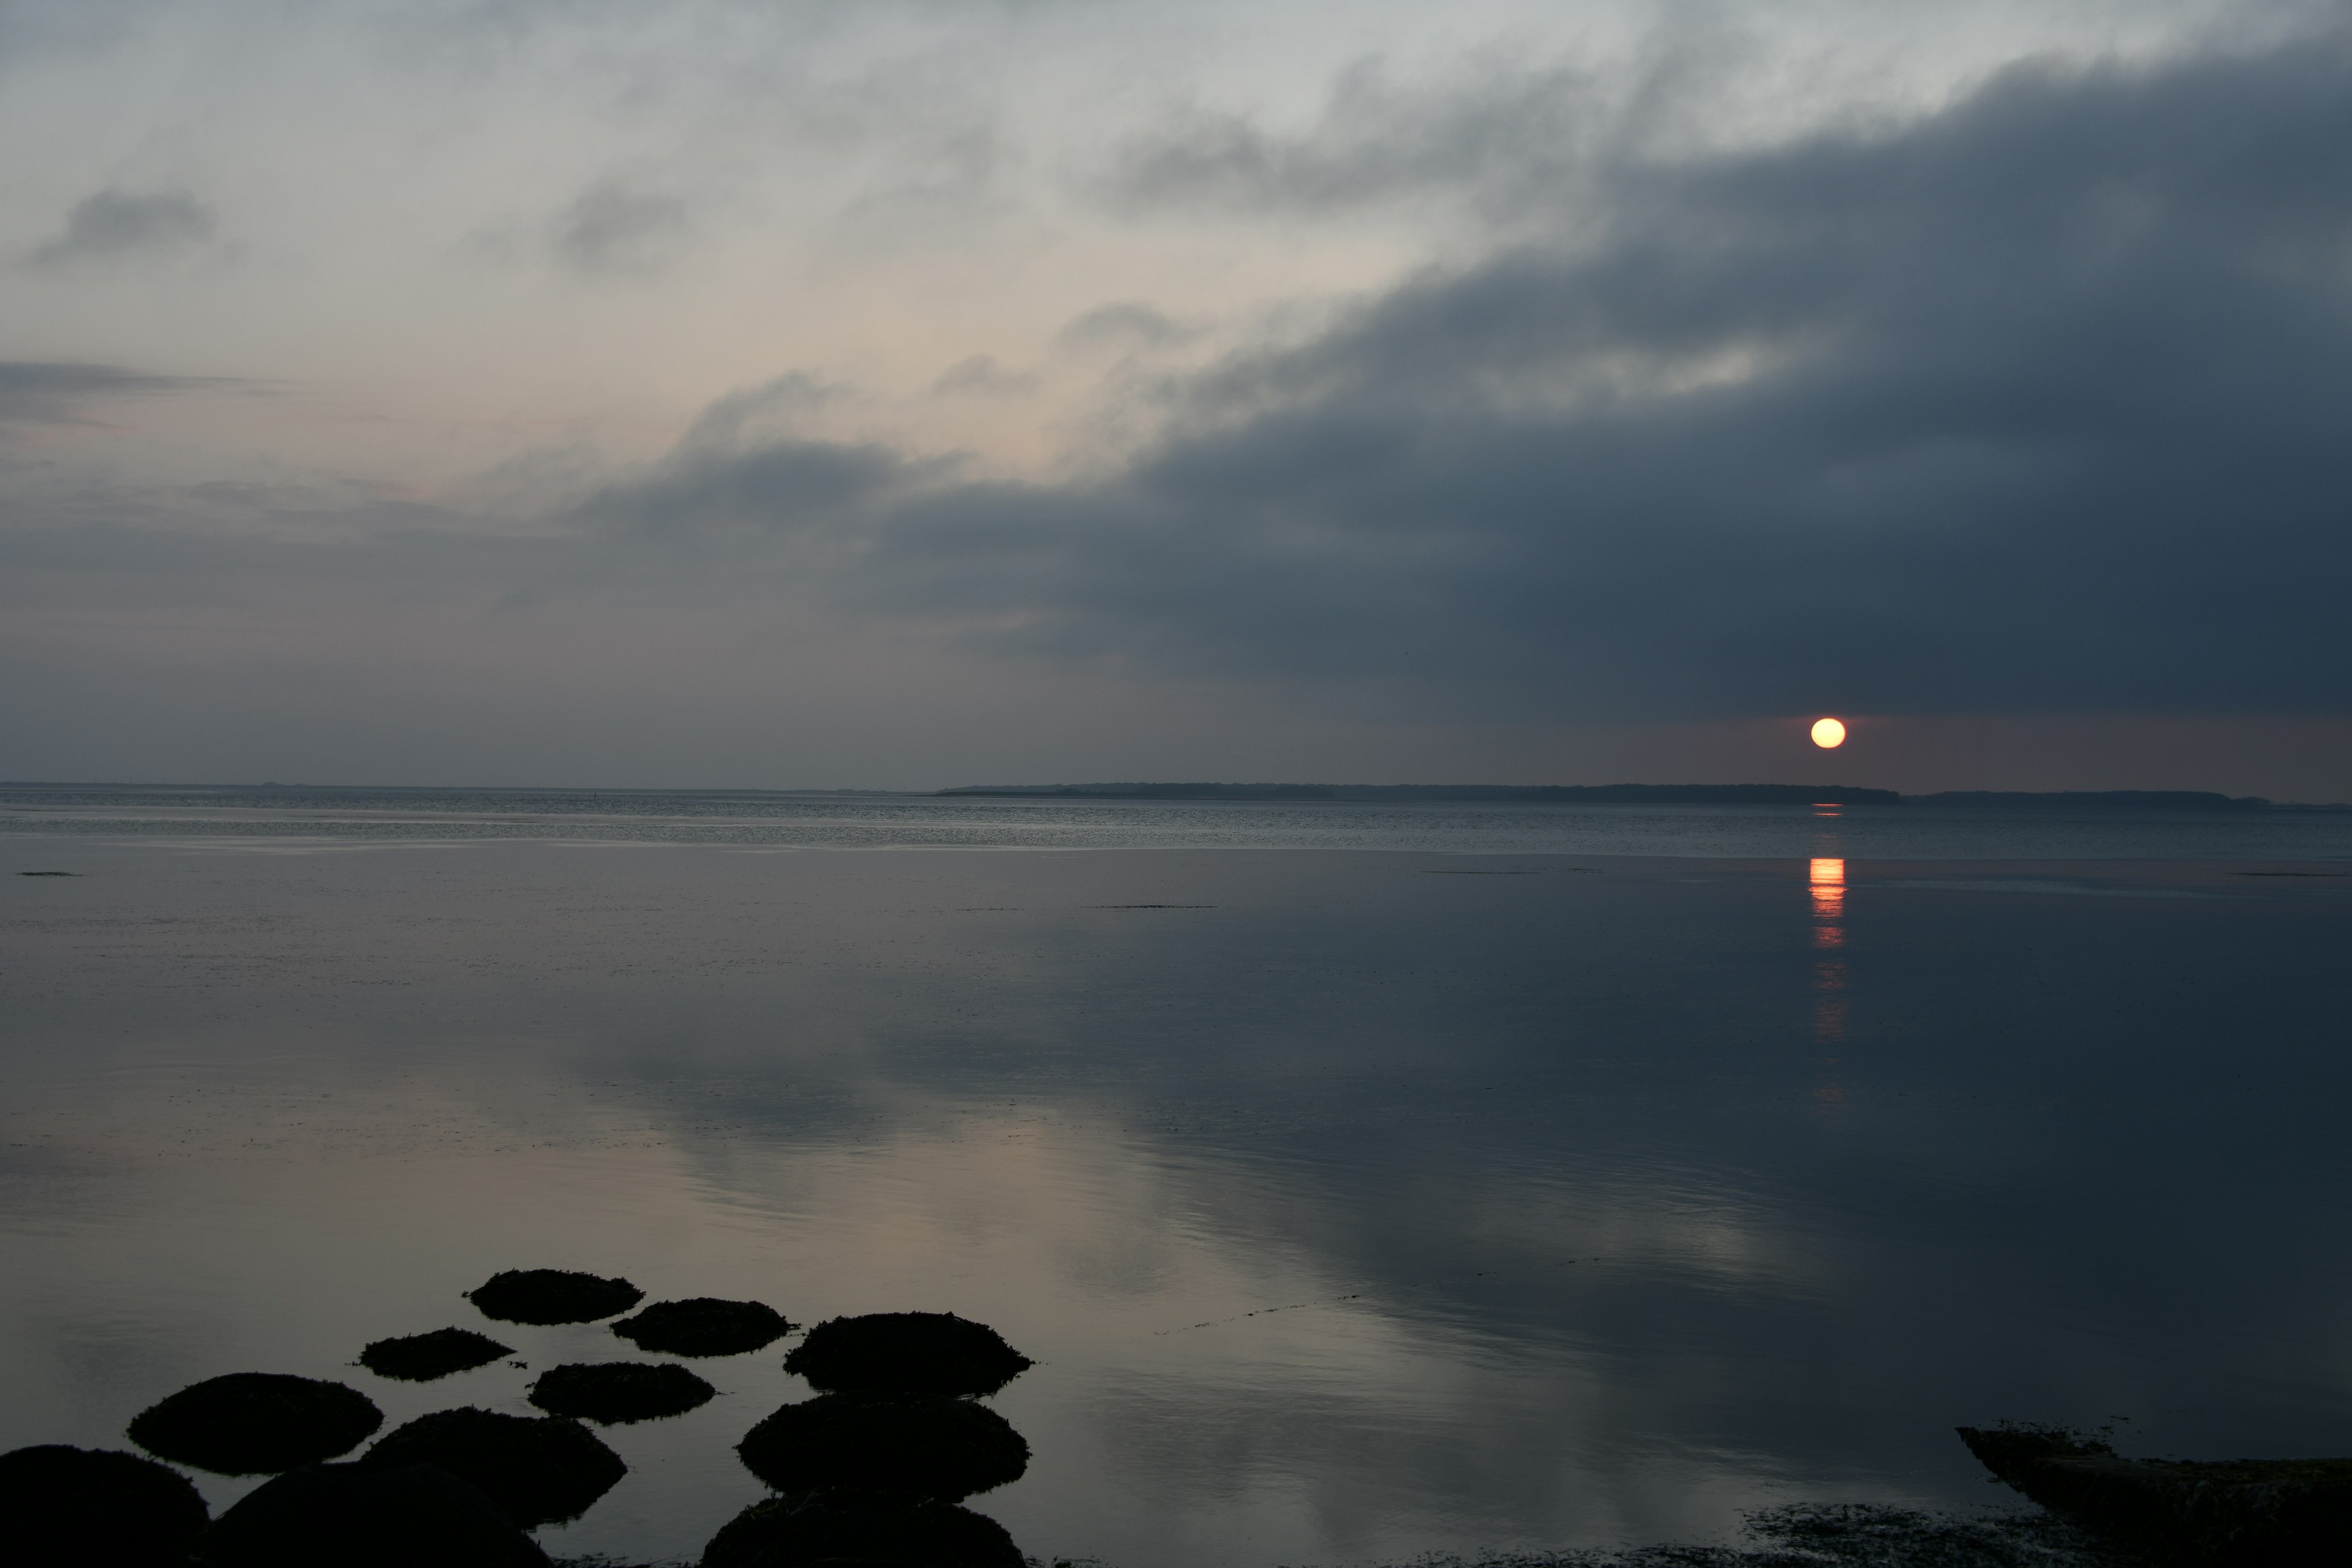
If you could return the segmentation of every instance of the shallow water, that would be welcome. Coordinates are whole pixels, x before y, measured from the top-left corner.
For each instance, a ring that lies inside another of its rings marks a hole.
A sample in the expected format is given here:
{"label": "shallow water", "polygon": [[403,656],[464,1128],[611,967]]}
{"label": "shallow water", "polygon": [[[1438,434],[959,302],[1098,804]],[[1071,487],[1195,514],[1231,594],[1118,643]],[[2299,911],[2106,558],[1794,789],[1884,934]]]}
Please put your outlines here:
{"label": "shallow water", "polygon": [[[753,1296],[804,1323],[845,1311],[947,1309],[992,1323],[1041,1363],[994,1400],[1036,1450],[1026,1479],[975,1500],[1032,1552],[1135,1565],[1323,1562],[1727,1535],[1742,1510],[1784,1500],[1998,1501],[1948,1428],[2007,1415],[2126,1426],[2127,1448],[2198,1457],[2352,1451],[2352,1237],[2340,967],[2352,907],[2325,834],[2270,861],[1864,858],[1833,823],[1789,813],[1761,830],[1798,841],[1783,858],[1102,848],[1087,853],[802,854],[720,846],[362,835],[20,834],[5,841],[1,883],[0,1443],[116,1444],[131,1414],[193,1379],[238,1369],[342,1377],[401,1418],[463,1402],[516,1410],[532,1372],[499,1364],[427,1385],[389,1384],[349,1364],[369,1339],[480,1321],[457,1294],[501,1267],[551,1265],[626,1274],[657,1296]],[[731,1458],[733,1438],[799,1387],[773,1352],[695,1363],[726,1395],[688,1417],[608,1431],[634,1473],[576,1525],[541,1532],[553,1551],[684,1558],[760,1489]],[[532,1367],[630,1353],[593,1326],[493,1329]],[[216,1507],[247,1487],[205,1479]]]}

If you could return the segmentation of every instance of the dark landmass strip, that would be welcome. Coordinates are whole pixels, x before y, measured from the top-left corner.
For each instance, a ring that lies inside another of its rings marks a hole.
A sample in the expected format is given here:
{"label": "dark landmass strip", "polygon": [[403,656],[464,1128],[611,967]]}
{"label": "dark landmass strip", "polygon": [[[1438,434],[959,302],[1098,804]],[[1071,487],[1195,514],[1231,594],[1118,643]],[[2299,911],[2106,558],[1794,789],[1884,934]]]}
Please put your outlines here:
{"label": "dark landmass strip", "polygon": [[1902,797],[1895,791],[1837,785],[1770,784],[1447,785],[1381,785],[1181,783],[1112,783],[1086,784],[963,786],[937,792],[940,796],[988,796],[1152,800],[1441,803],[1517,802],[1572,804],[1723,805],[1902,804]]}
{"label": "dark landmass strip", "polygon": [[2282,804],[2259,796],[2231,797],[2216,792],[2135,790],[2037,792],[1958,791],[1906,795],[1889,790],[1853,786],[1761,784],[1719,784],[1496,785],[1478,784],[1400,785],[1191,783],[1102,783],[1066,784],[959,786],[936,792],[938,796],[1248,802],[1477,803],[1808,805],[1824,804],[2061,811],[2260,812],[2281,810],[2340,812],[2352,805]]}

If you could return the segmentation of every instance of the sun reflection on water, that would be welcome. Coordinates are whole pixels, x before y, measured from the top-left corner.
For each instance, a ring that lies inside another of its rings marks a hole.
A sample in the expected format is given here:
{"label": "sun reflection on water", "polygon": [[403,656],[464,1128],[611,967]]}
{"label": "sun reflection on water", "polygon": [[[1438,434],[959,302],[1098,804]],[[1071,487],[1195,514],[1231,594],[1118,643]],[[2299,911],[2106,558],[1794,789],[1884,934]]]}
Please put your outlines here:
{"label": "sun reflection on water", "polygon": [[[1815,854],[1809,861],[1809,887],[1812,908],[1812,944],[1815,949],[1813,1027],[1815,1044],[1823,1053],[1819,1062],[1826,1076],[1814,1091],[1815,1107],[1823,1114],[1832,1114],[1842,1108],[1845,1092],[1835,1073],[1840,1059],[1829,1052],[1842,1047],[1846,1036],[1847,1016],[1844,911],[1846,890],[1845,859],[1834,852],[1842,847],[1833,832],[1816,834]],[[1839,813],[1834,806],[1816,808],[1816,817],[1834,819]]]}

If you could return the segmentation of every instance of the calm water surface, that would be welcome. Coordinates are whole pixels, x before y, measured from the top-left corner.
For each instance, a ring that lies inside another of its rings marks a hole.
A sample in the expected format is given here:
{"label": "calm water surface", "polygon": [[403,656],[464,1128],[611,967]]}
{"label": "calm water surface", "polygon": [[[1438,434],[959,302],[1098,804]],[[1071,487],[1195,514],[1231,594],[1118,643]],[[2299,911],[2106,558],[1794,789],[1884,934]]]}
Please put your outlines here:
{"label": "calm water surface", "polygon": [[[2352,1452],[2352,1168],[2341,970],[2352,918],[2343,828],[2326,819],[1916,825],[1794,812],[1103,806],[833,801],[583,811],[578,797],[302,800],[12,792],[0,804],[0,1443],[117,1444],[131,1413],[196,1377],[259,1369],[347,1379],[399,1419],[459,1403],[517,1410],[536,1368],[629,1352],[602,1328],[498,1330],[521,1359],[427,1385],[389,1384],[348,1363],[369,1339],[479,1321],[457,1294],[504,1266],[622,1272],[659,1296],[756,1296],[802,1321],[865,1310],[949,1309],[994,1323],[1042,1363],[995,1399],[1036,1452],[1027,1478],[974,1500],[1034,1552],[1135,1565],[1269,1564],[1727,1535],[1743,1510],[1779,1500],[1994,1501],[1949,1426],[2003,1415],[2127,1424],[2127,1445],[2188,1456]],[[730,1455],[737,1436],[800,1387],[771,1353],[697,1364],[727,1395],[686,1418],[609,1431],[633,1473],[551,1549],[681,1560],[760,1489]],[[217,1507],[250,1484],[201,1479]]]}

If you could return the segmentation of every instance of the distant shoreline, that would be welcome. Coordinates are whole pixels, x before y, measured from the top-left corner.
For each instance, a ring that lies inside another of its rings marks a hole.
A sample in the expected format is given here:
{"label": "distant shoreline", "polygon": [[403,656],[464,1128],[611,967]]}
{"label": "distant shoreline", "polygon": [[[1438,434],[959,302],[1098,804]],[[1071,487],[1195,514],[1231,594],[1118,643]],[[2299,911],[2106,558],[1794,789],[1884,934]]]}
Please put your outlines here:
{"label": "distant shoreline", "polygon": [[800,797],[898,801],[990,799],[1281,804],[1470,804],[1842,806],[2231,815],[2352,813],[2352,805],[2278,801],[2204,791],[2155,790],[2062,791],[1949,791],[1914,795],[1862,786],[1773,784],[1542,785],[1465,784],[1340,784],[1267,783],[1163,782],[968,785],[932,790],[749,786],[672,788],[647,786],[173,783],[110,781],[0,780],[0,795],[174,795],[201,798],[186,804],[258,804],[329,808],[367,796],[383,802],[470,796],[512,801],[688,799],[701,801]]}
{"label": "distant shoreline", "polygon": [[1183,783],[1109,783],[1106,784],[961,786],[935,792],[940,797],[995,797],[1163,801],[1610,804],[1662,805],[1860,805],[1933,808],[2138,810],[2207,812],[2352,811],[2345,805],[2302,805],[2199,791],[1942,792],[1908,796],[1891,790],[1851,786],[1791,784],[1408,785]]}

